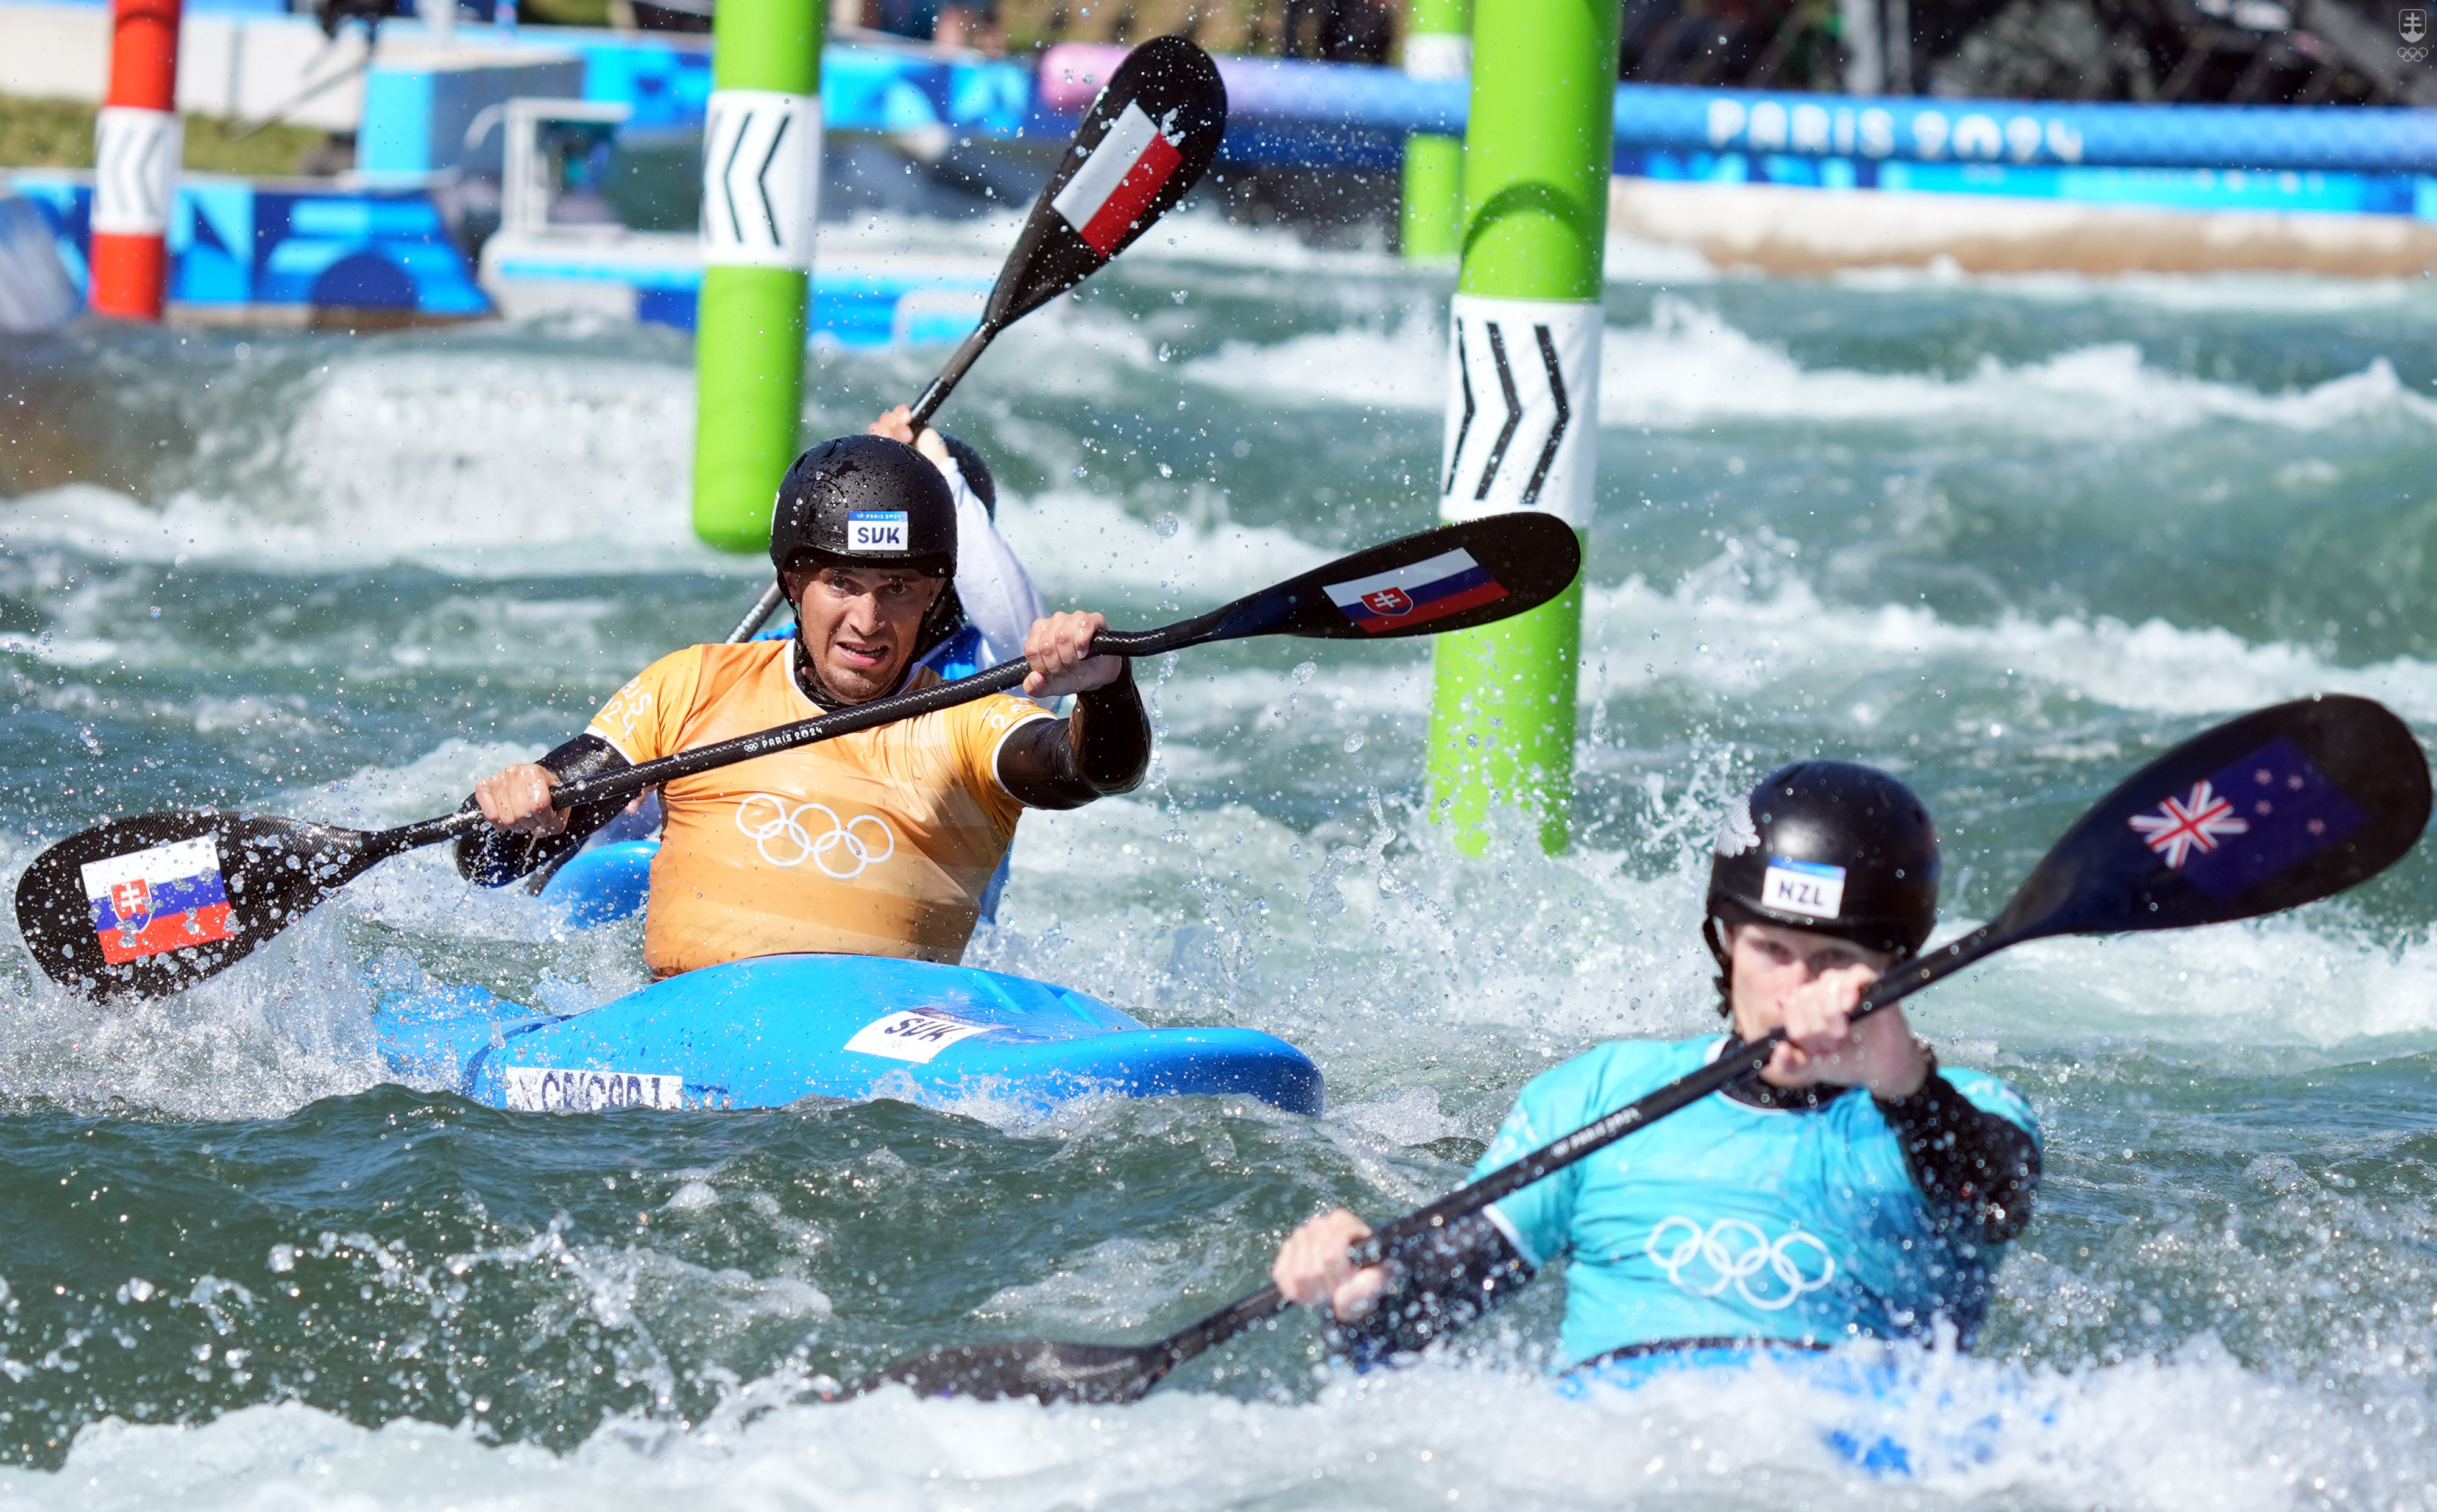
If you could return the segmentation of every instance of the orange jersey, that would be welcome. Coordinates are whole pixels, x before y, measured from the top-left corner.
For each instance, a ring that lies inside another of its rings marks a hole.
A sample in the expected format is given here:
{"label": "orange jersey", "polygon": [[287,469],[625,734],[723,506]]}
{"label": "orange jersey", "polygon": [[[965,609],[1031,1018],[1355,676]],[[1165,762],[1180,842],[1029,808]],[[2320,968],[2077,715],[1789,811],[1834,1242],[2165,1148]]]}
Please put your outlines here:
{"label": "orange jersey", "polygon": [[[1054,717],[1030,701],[1000,695],[678,779],[664,786],[665,835],[652,869],[645,940],[647,964],[661,976],[744,958],[788,952],[833,952],[957,961],[975,923],[986,888],[1010,844],[1023,807],[996,779],[997,749],[1008,733],[1030,719]],[[796,683],[792,640],[691,647],[657,660],[612,697],[587,728],[636,764],[822,714]],[[939,681],[927,668],[907,685],[909,692]]]}

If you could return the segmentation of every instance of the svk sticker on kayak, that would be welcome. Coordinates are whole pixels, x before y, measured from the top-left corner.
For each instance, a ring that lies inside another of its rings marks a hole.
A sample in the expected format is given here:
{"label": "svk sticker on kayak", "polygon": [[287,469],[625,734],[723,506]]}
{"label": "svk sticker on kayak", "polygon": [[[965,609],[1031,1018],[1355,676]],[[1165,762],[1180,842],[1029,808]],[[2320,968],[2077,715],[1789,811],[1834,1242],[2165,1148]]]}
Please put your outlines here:
{"label": "svk sticker on kayak", "polygon": [[860,1029],[845,1045],[845,1050],[918,1064],[927,1064],[948,1046],[965,1038],[987,1032],[995,1026],[972,1024],[936,1013],[911,1011],[889,1014]]}

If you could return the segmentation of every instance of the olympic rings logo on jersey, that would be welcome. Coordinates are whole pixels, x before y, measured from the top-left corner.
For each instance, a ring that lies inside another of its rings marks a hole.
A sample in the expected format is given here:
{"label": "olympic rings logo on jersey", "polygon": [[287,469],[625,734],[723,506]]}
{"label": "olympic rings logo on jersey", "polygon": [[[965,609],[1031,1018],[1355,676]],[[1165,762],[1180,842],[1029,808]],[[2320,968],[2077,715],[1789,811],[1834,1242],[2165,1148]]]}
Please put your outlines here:
{"label": "olympic rings logo on jersey", "polygon": [[[753,794],[740,801],[735,818],[739,831],[753,840],[763,860],[780,868],[795,868],[809,859],[825,874],[836,880],[852,880],[869,867],[888,860],[894,853],[894,835],[883,818],[865,814],[844,821],[826,804],[809,801],[791,810],[783,799],[768,794]],[[826,819],[826,828],[807,829],[804,817],[815,813]]]}
{"label": "olympic rings logo on jersey", "polygon": [[[1735,1217],[1720,1219],[1705,1228],[1693,1219],[1678,1215],[1666,1218],[1653,1227],[1645,1245],[1648,1256],[1678,1288],[1705,1297],[1718,1296],[1731,1286],[1745,1303],[1767,1311],[1782,1310],[1802,1295],[1825,1288],[1836,1273],[1836,1264],[1825,1242],[1808,1232],[1794,1229],[1772,1242],[1759,1225]],[[1807,1268],[1803,1249],[1815,1258],[1815,1267]]]}

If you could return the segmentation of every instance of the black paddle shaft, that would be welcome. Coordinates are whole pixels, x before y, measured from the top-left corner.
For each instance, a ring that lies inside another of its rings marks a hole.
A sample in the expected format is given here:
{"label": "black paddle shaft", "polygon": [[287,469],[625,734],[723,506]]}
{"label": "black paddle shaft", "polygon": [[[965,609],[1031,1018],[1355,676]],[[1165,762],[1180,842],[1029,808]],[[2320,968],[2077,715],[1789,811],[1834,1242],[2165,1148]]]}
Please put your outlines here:
{"label": "black paddle shaft", "polygon": [[[1476,1213],[1657,1120],[1759,1074],[1785,1035],[1774,1030],[1727,1056],[1417,1209],[1381,1225],[1348,1253],[1358,1268],[1377,1264],[1406,1251],[1434,1230]],[[1158,1366],[1138,1387],[1145,1392],[1174,1366],[1236,1336],[1291,1306],[1272,1283],[1152,1345]],[[1865,993],[1850,1017],[1856,1022],[2018,941],[1997,937],[1986,926],[1942,949],[1889,971]]]}
{"label": "black paddle shaft", "polygon": [[[1863,994],[1851,1017],[1862,1019],[2009,946],[2053,936],[2126,933],[2239,921],[2328,897],[2382,871],[2416,844],[2431,815],[2431,782],[2427,760],[2409,728],[2378,703],[2349,695],[2324,695],[2258,710],[2187,740],[2136,772],[2088,812],[2044,856],[1996,920],[1944,946],[1889,968]],[[872,1383],[903,1382],[923,1393],[1114,1402],[1136,1399],[1180,1363],[1276,1314],[1289,1305],[1272,1284],[1161,1340],[1142,1345],[1035,1342],[947,1347],[889,1367]],[[1775,1031],[1376,1230],[1348,1253],[1359,1267],[1389,1259],[1432,1230],[1472,1214],[1667,1116],[1760,1072],[1784,1036]]]}
{"label": "black paddle shaft", "polygon": [[[1358,581],[1396,566],[1417,564],[1461,550],[1491,573],[1502,595],[1475,607],[1418,622],[1413,629],[1435,633],[1504,618],[1562,591],[1579,568],[1579,544],[1570,528],[1551,515],[1513,514],[1418,534],[1348,558],[1201,615],[1162,628],[1136,632],[1101,631],[1093,641],[1092,654],[1145,658],[1215,642],[1280,633],[1328,639],[1376,639],[1396,630],[1364,629],[1330,594],[1326,577]],[[563,783],[553,789],[553,806],[562,810],[630,796],[685,776],[946,709],[1021,685],[1030,670],[1028,661],[1017,659],[966,677],[686,751],[611,773]],[[477,811],[465,810],[394,832],[401,850],[436,842],[486,822]]]}
{"label": "black paddle shaft", "polygon": [[[488,821],[474,807],[381,833],[213,812],[157,813],[105,822],[61,840],[37,857],[16,885],[16,914],[30,954],[50,977],[94,999],[156,996],[183,990],[241,959],[373,865],[392,855],[455,837]],[[1152,656],[1214,642],[1279,634],[1323,639],[1393,640],[1481,626],[1540,607],[1569,587],[1580,568],[1580,542],[1571,528],[1550,515],[1511,513],[1428,531],[1350,554],[1194,618],[1152,631],[1100,631],[1092,649],[1100,655]],[[1030,669],[1020,659],[965,677],[556,786],[552,803],[562,809],[631,796],[688,775],[954,707],[1021,684]]]}

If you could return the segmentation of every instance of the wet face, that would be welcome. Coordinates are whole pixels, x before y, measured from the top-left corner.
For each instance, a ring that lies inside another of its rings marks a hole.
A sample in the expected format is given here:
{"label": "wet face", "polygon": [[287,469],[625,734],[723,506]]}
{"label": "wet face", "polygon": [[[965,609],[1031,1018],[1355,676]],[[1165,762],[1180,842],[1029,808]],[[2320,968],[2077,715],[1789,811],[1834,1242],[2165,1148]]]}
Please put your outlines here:
{"label": "wet face", "polygon": [[824,567],[815,571],[790,570],[784,579],[789,597],[798,605],[801,648],[828,690],[850,703],[862,703],[892,692],[904,673],[922,620],[943,587],[944,579],[885,569]]}
{"label": "wet face", "polygon": [[1895,956],[1816,932],[1751,922],[1729,927],[1729,992],[1732,1020],[1739,1038],[1748,1043],[1785,1024],[1787,1003],[1794,993],[1825,977],[1846,973],[1858,985],[1866,985],[1893,962]]}

